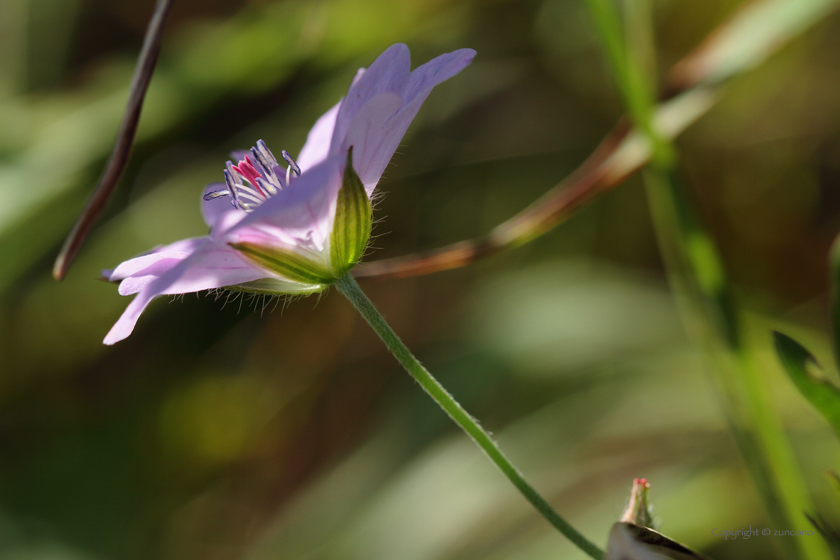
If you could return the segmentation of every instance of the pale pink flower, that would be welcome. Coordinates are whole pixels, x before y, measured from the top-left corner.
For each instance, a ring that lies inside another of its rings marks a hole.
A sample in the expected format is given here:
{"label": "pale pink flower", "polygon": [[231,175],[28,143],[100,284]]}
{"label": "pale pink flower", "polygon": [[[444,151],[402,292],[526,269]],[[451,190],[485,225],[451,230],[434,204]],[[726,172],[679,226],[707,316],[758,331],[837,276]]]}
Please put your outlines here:
{"label": "pale pink flower", "polygon": [[389,48],[366,69],[359,70],[346,96],[315,123],[296,161],[282,151],[288,167],[284,170],[262,141],[248,153],[242,153],[236,166],[228,161],[225,183],[207,186],[200,207],[210,235],[178,241],[127,261],[104,273],[110,281],[119,281],[120,295],[137,294],[103,341],[110,345],[129,336],[142,312],[153,298],[161,295],[186,293],[223,288],[250,293],[301,294],[321,292],[356,263],[370,232],[369,199],[414,116],[434,86],[454,76],[471,63],[476,52],[465,48],[436,58],[411,72],[408,47],[399,43]]}

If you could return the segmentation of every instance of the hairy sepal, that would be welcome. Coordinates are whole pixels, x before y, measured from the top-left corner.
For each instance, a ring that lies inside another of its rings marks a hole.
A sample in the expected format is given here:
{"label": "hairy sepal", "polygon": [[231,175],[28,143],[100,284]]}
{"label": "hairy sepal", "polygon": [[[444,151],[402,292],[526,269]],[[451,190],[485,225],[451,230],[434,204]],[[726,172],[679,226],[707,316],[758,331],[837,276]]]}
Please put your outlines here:
{"label": "hairy sepal", "polygon": [[328,285],[335,281],[335,276],[322,264],[292,251],[274,247],[270,247],[244,242],[230,243],[231,247],[238,251],[241,255],[259,266],[295,283],[310,286],[290,292],[277,292],[280,293],[297,293],[321,291]]}
{"label": "hairy sepal", "polygon": [[362,257],[365,248],[370,237],[371,229],[372,207],[364,186],[352,165],[353,147],[348,150],[347,162],[344,172],[342,186],[338,193],[335,217],[330,242],[330,262],[332,270],[336,277],[341,277],[356,265]]}
{"label": "hairy sepal", "polygon": [[265,278],[254,281],[225,287],[228,291],[257,295],[266,295],[273,296],[278,295],[303,296],[322,292],[328,288],[329,284],[319,284],[301,283],[271,278]]}

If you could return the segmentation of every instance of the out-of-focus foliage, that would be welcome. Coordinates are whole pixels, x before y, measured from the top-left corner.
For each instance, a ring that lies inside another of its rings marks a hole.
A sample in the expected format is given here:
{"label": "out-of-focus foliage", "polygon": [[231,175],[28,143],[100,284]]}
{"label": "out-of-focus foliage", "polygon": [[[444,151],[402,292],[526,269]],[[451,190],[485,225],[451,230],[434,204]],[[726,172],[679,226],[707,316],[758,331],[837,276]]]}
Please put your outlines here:
{"label": "out-of-focus foliage", "polygon": [[[96,279],[99,271],[160,243],[205,233],[197,203],[204,184],[220,180],[227,153],[263,140],[295,154],[314,120],[342,95],[354,73],[394,41],[408,42],[416,64],[459,46],[479,52],[473,67],[433,91],[385,177],[372,258],[394,256],[481,234],[533,201],[580,162],[621,114],[584,3],[574,0],[468,2],[451,0],[176,1],[130,167],[116,198],[63,284],[49,279],[50,263],[106,158],[120,118],[132,67],[153,3],[97,0],[1,0],[0,16],[0,558],[109,558],[510,559],[575,558],[581,555],[544,522],[398,367],[345,301],[333,293],[286,304],[193,297],[154,304],[129,340],[107,349],[100,341],[129,300]],[[665,285],[641,184],[632,179],[541,240],[465,269],[429,277],[363,285],[422,360],[487,428],[559,511],[600,545],[623,508],[632,477],[647,476],[661,531],[717,558],[771,558],[781,548],[772,537],[725,542],[714,531],[769,524],[696,351],[689,346]],[[784,327],[820,356],[829,354],[826,313],[826,256],[840,217],[840,20],[834,14],[728,87],[721,103],[677,141],[694,201],[719,243],[730,278],[749,310],[749,332],[765,365],[761,378],[772,390],[821,513],[835,527],[839,515],[821,471],[840,465],[840,448],[829,427],[794,389],[775,362],[769,328]],[[657,1],[658,59],[664,71],[738,7],[735,0]]]}
{"label": "out-of-focus foliage", "polygon": [[832,382],[825,378],[814,358],[807,350],[794,340],[780,333],[774,333],[776,350],[788,376],[800,392],[812,405],[832,426],[840,435],[840,389]]}

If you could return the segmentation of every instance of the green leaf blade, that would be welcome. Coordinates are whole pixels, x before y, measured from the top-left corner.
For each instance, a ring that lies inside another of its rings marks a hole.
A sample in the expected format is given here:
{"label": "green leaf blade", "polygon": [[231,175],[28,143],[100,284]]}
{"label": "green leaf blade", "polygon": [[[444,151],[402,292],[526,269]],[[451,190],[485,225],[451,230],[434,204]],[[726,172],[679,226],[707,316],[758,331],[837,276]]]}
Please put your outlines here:
{"label": "green leaf blade", "polygon": [[801,393],[819,413],[823,415],[832,426],[837,434],[840,435],[840,389],[827,379],[813,374],[809,369],[809,365],[818,366],[817,360],[803,346],[791,338],[779,332],[774,332],[774,340],[777,353],[786,372]]}

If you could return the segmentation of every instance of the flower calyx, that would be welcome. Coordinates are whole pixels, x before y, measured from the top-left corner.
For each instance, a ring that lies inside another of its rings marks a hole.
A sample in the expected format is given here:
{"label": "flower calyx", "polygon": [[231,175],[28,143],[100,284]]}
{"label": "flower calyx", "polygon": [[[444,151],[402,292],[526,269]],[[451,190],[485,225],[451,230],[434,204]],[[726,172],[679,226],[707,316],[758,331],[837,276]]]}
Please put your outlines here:
{"label": "flower calyx", "polygon": [[358,263],[362,257],[370,237],[372,224],[372,206],[363,184],[353,167],[353,146],[348,149],[347,161],[343,176],[342,185],[338,193],[336,204],[336,209],[330,241],[330,264],[336,279],[342,277]]}
{"label": "flower calyx", "polygon": [[372,207],[364,186],[352,165],[353,151],[352,146],[348,151],[347,162],[343,172],[342,183],[336,195],[335,212],[329,237],[328,254],[314,252],[310,248],[298,250],[244,241],[228,243],[241,255],[258,266],[300,286],[301,290],[310,293],[321,292],[352,269],[361,258],[371,234]]}

